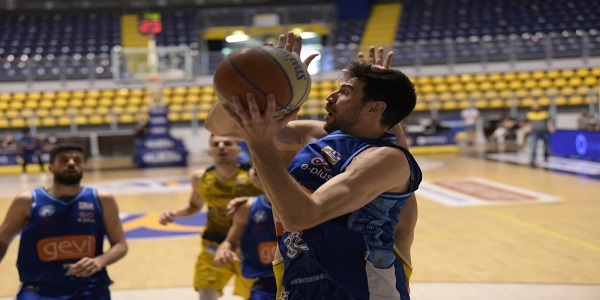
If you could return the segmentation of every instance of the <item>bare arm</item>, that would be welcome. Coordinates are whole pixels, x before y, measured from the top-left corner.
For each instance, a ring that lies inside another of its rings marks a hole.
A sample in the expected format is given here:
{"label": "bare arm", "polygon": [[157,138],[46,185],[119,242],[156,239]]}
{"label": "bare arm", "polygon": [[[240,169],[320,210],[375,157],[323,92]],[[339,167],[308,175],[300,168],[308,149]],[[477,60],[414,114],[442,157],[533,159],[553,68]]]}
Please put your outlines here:
{"label": "bare arm", "polygon": [[[353,211],[365,205],[385,191],[398,191],[405,190],[408,185],[409,173],[406,156],[396,149],[388,147],[380,147],[366,150],[353,159],[346,171],[334,177],[310,195],[304,191],[287,171],[280,159],[274,159],[270,154],[275,149],[272,144],[265,143],[251,147],[253,160],[260,171],[263,179],[267,181],[265,185],[265,190],[277,214],[287,231],[297,231],[312,227],[325,221]],[[388,167],[395,164],[395,168]]]}
{"label": "bare arm", "polygon": [[124,257],[128,251],[128,246],[124,234],[121,222],[119,216],[118,206],[112,194],[100,193],[98,195],[102,208],[102,216],[107,237],[111,247],[108,251],[103,254],[93,258],[85,257],[73,264],[69,265],[68,274],[73,276],[82,277],[90,276]]}
{"label": "bare arm", "polygon": [[252,197],[242,197],[246,199],[246,203],[238,208],[235,212],[232,219],[232,225],[229,230],[225,239],[219,246],[215,254],[214,261],[216,266],[221,266],[226,265],[234,261],[239,262],[240,260],[235,252],[239,246],[245,229],[246,228],[248,216],[252,202]]}
{"label": "bare arm", "polygon": [[414,233],[418,216],[418,207],[415,194],[412,195],[402,209],[398,217],[398,223],[394,230],[394,244],[408,264],[412,264],[411,253],[411,249],[414,239]]}
{"label": "bare arm", "polygon": [[159,219],[159,223],[163,225],[173,222],[173,219],[179,217],[189,216],[194,214],[201,210],[204,204],[204,201],[200,195],[198,190],[200,181],[205,171],[198,171],[193,174],[191,178],[192,191],[188,202],[180,208],[174,210],[164,211],[160,214]]}
{"label": "bare arm", "polygon": [[30,209],[33,199],[31,192],[25,192],[14,198],[7,212],[4,220],[0,227],[0,262],[2,261],[10,244],[14,238],[24,227],[29,217]]}

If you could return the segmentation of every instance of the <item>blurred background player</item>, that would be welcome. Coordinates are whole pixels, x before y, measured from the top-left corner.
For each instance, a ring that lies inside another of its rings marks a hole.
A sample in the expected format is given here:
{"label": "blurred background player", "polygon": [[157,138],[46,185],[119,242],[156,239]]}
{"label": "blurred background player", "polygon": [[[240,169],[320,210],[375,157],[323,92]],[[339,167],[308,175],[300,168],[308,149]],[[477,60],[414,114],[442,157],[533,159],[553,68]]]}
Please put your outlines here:
{"label": "blurred background player", "polygon": [[42,142],[30,133],[29,128],[25,128],[21,130],[22,136],[18,141],[19,154],[22,160],[22,173],[24,178],[27,173],[27,164],[39,164],[40,170],[42,173],[44,170],[44,164],[41,158],[42,146]]}
{"label": "blurred background player", "polygon": [[[81,181],[85,168],[84,149],[78,145],[64,144],[56,147],[51,151],[49,167],[53,177],[52,186],[45,188],[39,188],[18,195],[13,201],[0,228],[0,261],[2,260],[11,241],[17,234],[21,233],[17,263],[17,267],[22,285],[16,298],[25,300],[36,299],[85,299],[106,300],[110,299],[109,286],[112,282],[107,274],[106,267],[124,257],[128,249],[119,217],[118,207],[113,196],[81,185]],[[105,254],[102,250],[105,236],[112,246]]]}
{"label": "blurred background player", "polygon": [[218,247],[225,239],[232,223],[232,218],[226,212],[226,208],[231,199],[243,196],[254,196],[263,192],[252,185],[249,165],[242,165],[237,162],[237,158],[241,150],[236,138],[215,135],[211,135],[209,142],[208,154],[213,160],[214,165],[193,174],[191,179],[192,191],[189,201],[183,206],[177,209],[162,212],[159,218],[159,222],[164,225],[171,222],[176,218],[193,215],[202,209],[205,203],[208,208],[206,225],[202,237],[202,250],[197,259],[194,278],[194,288],[198,291],[201,300],[215,300],[223,294],[223,289],[230,279],[235,275],[235,283],[234,294],[244,298],[249,297],[252,280],[247,279],[242,276],[239,261],[223,267],[216,267],[214,263],[214,256]]}
{"label": "blurred background player", "polygon": [[544,161],[548,161],[550,153],[550,135],[554,130],[553,120],[548,112],[541,109],[540,105],[537,101],[532,103],[530,112],[529,110],[526,115],[527,122],[530,127],[530,146],[531,155],[530,166],[536,166],[537,145],[539,139],[544,143],[543,149]]}
{"label": "blurred background player", "polygon": [[[276,284],[272,266],[277,245],[272,207],[265,195],[262,194],[254,197],[244,197],[233,199],[230,203],[241,201],[243,204],[237,205],[233,214],[233,223],[226,238],[217,249],[214,260],[217,266],[225,266],[235,262],[241,262],[242,275],[247,278],[256,279],[251,290],[250,300],[276,300]],[[256,169],[252,168],[250,172],[253,184],[258,188],[263,189]],[[238,257],[238,248],[241,255]]]}

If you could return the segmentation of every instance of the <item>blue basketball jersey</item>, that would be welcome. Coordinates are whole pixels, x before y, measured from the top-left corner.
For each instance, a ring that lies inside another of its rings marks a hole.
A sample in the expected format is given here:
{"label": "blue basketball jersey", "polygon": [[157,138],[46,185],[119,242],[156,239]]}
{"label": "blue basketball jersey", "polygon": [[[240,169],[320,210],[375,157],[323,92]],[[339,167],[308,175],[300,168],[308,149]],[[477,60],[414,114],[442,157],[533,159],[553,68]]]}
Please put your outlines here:
{"label": "blue basketball jersey", "polygon": [[[351,136],[341,131],[336,131],[323,138],[307,145],[299,152],[290,164],[289,171],[299,184],[309,191],[314,191],[333,177],[345,171],[347,167],[356,156],[366,149],[373,147],[394,147],[406,155],[411,171],[409,189],[404,193],[383,193],[366,205],[356,211],[325,222],[312,228],[298,232],[285,232],[280,242],[279,246],[284,259],[284,284],[286,288],[295,284],[308,283],[324,279],[329,280],[343,292],[336,292],[327,297],[340,297],[350,299],[368,299],[372,297],[383,297],[380,299],[409,299],[403,268],[394,252],[393,230],[397,223],[397,216],[408,199],[418,187],[422,177],[421,170],[412,155],[405,149],[396,145],[394,135],[386,134],[381,139],[363,139]],[[297,298],[308,297],[307,293]],[[291,300],[296,298],[289,294]],[[314,298],[317,293],[309,297]]]}
{"label": "blue basketball jersey", "polygon": [[32,291],[44,296],[66,296],[76,298],[80,297],[94,299],[93,294],[85,294],[94,291],[104,290],[112,283],[105,268],[89,277],[78,277],[67,275],[67,267],[84,257],[94,257],[102,254],[105,231],[102,215],[102,207],[95,189],[83,187],[81,191],[73,198],[68,201],[61,200],[51,195],[43,188],[32,190],[33,200],[28,221],[21,233],[20,245],[18,253],[17,266],[23,290]]}
{"label": "blue basketball jersey", "polygon": [[275,230],[271,204],[266,199],[264,194],[252,198],[253,202],[249,211],[248,220],[241,242],[242,266],[242,273],[245,278],[255,278],[269,276],[274,276],[272,266],[272,262],[274,258],[274,252],[277,248],[277,239],[275,234]]}

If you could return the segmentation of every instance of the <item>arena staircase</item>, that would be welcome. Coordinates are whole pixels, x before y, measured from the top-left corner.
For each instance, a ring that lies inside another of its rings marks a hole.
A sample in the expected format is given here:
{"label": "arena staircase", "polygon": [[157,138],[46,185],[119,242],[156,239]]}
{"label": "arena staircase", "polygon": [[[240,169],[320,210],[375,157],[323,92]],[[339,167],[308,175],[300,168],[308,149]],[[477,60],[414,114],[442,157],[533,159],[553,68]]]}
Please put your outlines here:
{"label": "arena staircase", "polygon": [[368,47],[372,45],[381,46],[385,47],[386,49],[390,49],[395,38],[395,34],[399,23],[402,11],[402,5],[399,3],[390,3],[388,4],[377,4],[373,6],[362,37],[360,48],[363,53],[368,50]]}

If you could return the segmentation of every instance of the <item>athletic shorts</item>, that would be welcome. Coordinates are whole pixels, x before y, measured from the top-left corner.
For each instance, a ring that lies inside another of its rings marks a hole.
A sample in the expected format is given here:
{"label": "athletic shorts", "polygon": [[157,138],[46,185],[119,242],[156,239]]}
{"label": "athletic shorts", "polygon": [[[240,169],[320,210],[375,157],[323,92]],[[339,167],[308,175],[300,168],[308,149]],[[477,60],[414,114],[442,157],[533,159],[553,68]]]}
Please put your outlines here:
{"label": "athletic shorts", "polygon": [[214,261],[214,255],[218,246],[218,243],[206,240],[202,240],[202,252],[198,255],[195,267],[194,286],[195,290],[203,289],[216,290],[222,293],[223,288],[227,285],[231,277],[235,275],[234,289],[233,294],[246,299],[250,296],[250,290],[255,280],[244,278],[241,274],[241,268],[240,263],[234,262],[226,266],[220,267],[215,266]]}

